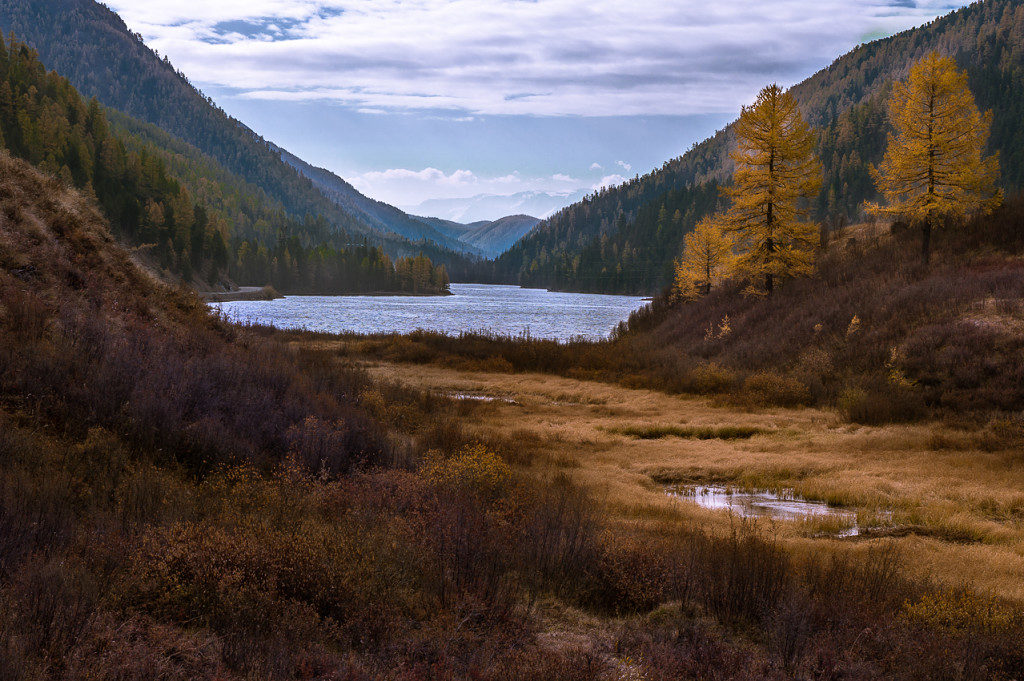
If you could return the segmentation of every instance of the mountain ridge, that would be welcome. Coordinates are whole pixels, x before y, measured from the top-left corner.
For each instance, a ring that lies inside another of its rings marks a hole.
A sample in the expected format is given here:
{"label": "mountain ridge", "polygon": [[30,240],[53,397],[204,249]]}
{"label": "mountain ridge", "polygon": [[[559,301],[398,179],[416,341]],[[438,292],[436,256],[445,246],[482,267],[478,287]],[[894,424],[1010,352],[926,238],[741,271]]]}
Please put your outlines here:
{"label": "mountain ridge", "polygon": [[587,195],[588,190],[580,190],[565,192],[547,192],[539,190],[531,190],[505,195],[489,193],[478,194],[470,197],[447,199],[429,199],[414,206],[405,207],[408,213],[418,215],[431,215],[444,219],[466,224],[484,221],[490,222],[515,215],[524,215],[538,216],[541,220],[549,217],[565,206],[582,199]]}
{"label": "mountain ridge", "polygon": [[[912,62],[932,50],[951,53],[966,71],[981,108],[994,110],[990,151],[1000,151],[1003,187],[1011,192],[1024,186],[1024,106],[1024,5],[1015,0],[983,0],[913,29],[858,46],[791,88],[808,120],[819,133],[819,155],[827,172],[813,211],[824,223],[839,224],[857,218],[863,201],[877,198],[868,165],[880,161],[888,131],[884,102],[890,82],[904,75]],[[732,167],[727,155],[732,143],[731,123],[681,156],[613,188],[601,189],[551,216],[496,261],[494,270],[497,280],[564,290],[653,293],[668,283],[672,261],[681,249],[682,239],[701,216],[721,206],[701,189],[729,180]]]}
{"label": "mountain ridge", "polygon": [[[426,249],[434,259],[452,261],[456,252],[470,250],[444,239],[432,250],[427,242],[438,236],[425,225],[421,234],[414,229],[420,222],[382,220],[373,212],[357,208],[370,200],[365,197],[347,203],[357,209],[354,213],[321,192],[312,180],[280,158],[277,148],[240,121],[230,116],[199,90],[165,58],[161,58],[109,8],[91,0],[1,0],[0,5],[0,30],[32,45],[48,68],[67,78],[85,98],[95,97],[105,106],[143,122],[152,124],[210,156],[245,182],[260,188],[293,218],[301,221],[308,215],[322,215],[339,230],[369,238],[382,244],[392,256],[398,257]],[[377,210],[379,214],[399,210],[388,207]]]}

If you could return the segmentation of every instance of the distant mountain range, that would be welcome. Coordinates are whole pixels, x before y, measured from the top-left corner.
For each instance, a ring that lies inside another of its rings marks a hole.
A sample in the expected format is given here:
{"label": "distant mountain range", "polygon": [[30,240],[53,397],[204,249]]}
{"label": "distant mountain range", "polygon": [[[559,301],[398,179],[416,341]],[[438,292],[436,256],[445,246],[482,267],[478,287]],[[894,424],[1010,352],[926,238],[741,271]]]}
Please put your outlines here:
{"label": "distant mountain range", "polygon": [[429,215],[465,224],[483,221],[494,221],[504,216],[525,215],[537,216],[542,219],[549,217],[566,206],[582,200],[587,194],[587,189],[571,192],[558,192],[526,191],[508,195],[482,194],[466,198],[444,199],[429,199],[415,206],[407,207],[407,212],[417,215]]}

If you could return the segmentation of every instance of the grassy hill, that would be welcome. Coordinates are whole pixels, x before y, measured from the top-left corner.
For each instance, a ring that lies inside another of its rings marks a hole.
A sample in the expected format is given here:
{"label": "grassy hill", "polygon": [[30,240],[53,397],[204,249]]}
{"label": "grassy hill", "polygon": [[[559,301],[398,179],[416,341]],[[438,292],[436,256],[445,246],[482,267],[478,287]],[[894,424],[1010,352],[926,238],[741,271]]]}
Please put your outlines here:
{"label": "grassy hill", "polygon": [[[982,110],[993,110],[990,150],[1000,152],[1003,187],[1010,193],[1024,187],[1024,59],[1024,7],[1015,0],[982,0],[923,26],[861,46],[791,89],[803,112],[819,134],[818,153],[825,168],[825,180],[815,206],[816,217],[832,226],[859,220],[862,202],[877,198],[867,167],[881,159],[889,129],[883,105],[893,80],[905,76],[911,63],[933,49],[951,55],[968,73],[970,85]],[[700,217],[716,208],[715,184],[728,180],[731,170],[728,153],[732,140],[731,126],[660,168],[613,188],[604,189],[548,219],[495,262],[497,277],[533,286],[588,291],[619,292],[653,292],[668,283],[671,262],[679,254],[683,238]]]}

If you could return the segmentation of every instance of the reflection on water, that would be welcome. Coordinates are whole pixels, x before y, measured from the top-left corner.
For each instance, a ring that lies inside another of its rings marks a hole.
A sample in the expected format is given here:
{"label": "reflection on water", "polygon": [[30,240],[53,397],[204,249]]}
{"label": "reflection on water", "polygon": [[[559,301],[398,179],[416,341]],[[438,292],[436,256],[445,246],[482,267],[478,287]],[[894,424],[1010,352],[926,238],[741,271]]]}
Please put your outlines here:
{"label": "reflection on water", "polygon": [[235,321],[260,323],[287,329],[304,329],[332,333],[408,333],[421,329],[455,335],[465,332],[482,332],[566,341],[576,337],[592,340],[607,338],[617,324],[627,319],[630,313],[646,304],[644,298],[633,296],[564,293],[508,286],[473,284],[451,284],[452,296],[291,296],[271,301],[239,301],[211,303],[211,307],[218,309]]}
{"label": "reflection on water", "polygon": [[839,536],[855,536],[859,534],[855,513],[830,506],[823,502],[806,500],[794,494],[791,489],[778,493],[765,490],[742,491],[724,487],[708,486],[690,486],[669,491],[670,496],[695,503],[705,508],[728,510],[742,517],[795,521],[817,516],[834,518],[850,525],[838,533]]}

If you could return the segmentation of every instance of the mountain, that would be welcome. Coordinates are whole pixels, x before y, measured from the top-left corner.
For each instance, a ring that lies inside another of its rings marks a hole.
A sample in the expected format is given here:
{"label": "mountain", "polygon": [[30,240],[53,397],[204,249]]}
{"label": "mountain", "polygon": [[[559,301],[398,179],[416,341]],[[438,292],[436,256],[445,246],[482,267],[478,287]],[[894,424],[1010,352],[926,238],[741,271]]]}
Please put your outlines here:
{"label": "mountain", "polygon": [[399,209],[361,194],[349,183],[328,170],[313,166],[287,151],[272,145],[286,163],[312,182],[324,195],[348,213],[357,216],[365,223],[379,230],[393,232],[414,241],[429,240],[455,251],[463,251],[480,254],[480,250],[471,245],[438,230],[427,221],[407,214]]}
{"label": "mountain", "polygon": [[490,257],[495,257],[505,251],[540,223],[540,219],[527,215],[512,215],[490,222],[484,221],[468,225],[469,228],[462,237],[463,242],[479,247]]}
{"label": "mountain", "polygon": [[[807,118],[819,133],[818,153],[826,170],[823,186],[814,206],[817,218],[833,226],[858,218],[863,202],[877,198],[868,168],[881,160],[889,128],[884,105],[893,81],[904,76],[912,63],[933,49],[953,56],[966,72],[980,108],[994,113],[989,149],[1000,153],[1003,187],[1010,193],[1024,186],[1024,64],[1024,5],[1018,0],[983,0],[918,28],[860,46],[791,89]],[[672,262],[681,249],[682,239],[700,217],[719,207],[716,184],[728,180],[732,172],[728,154],[733,139],[731,126],[655,170],[615,187],[601,190],[551,216],[496,261],[494,270],[499,280],[549,288],[611,292],[653,292],[668,283]]]}
{"label": "mountain", "polygon": [[509,195],[483,194],[465,198],[447,199],[430,199],[408,209],[409,213],[417,215],[430,215],[461,223],[470,223],[484,221],[493,221],[503,216],[520,215],[535,215],[546,218],[564,207],[584,198],[587,191],[580,190],[573,192],[552,193],[539,191],[527,191]]}
{"label": "mountain", "polygon": [[229,283],[225,278],[248,286],[270,284],[282,292],[331,294],[413,290],[438,292],[447,288],[448,274],[443,265],[437,267],[410,242],[389,239],[393,246],[406,250],[393,261],[381,248],[331,225],[323,216],[293,218],[261,190],[228,171],[215,160],[161,129],[84,99],[66,79],[46,69],[26,45],[0,36],[0,146],[96,199],[120,240],[134,248],[153,270],[209,290]]}
{"label": "mountain", "polygon": [[316,184],[283,160],[279,149],[227,114],[193,86],[166,58],[160,58],[111,10],[92,0],[0,0],[0,31],[16,36],[36,49],[43,64],[67,78],[87,98],[95,97],[105,106],[155,126],[197,149],[246,184],[258,189],[270,202],[280,206],[285,214],[300,222],[308,216],[322,216],[335,230],[365,237],[384,248],[393,258],[423,252],[435,259],[459,266],[457,251],[467,250],[460,245],[449,241],[436,247],[427,242],[434,235],[429,230],[417,231],[415,222],[380,217],[398,210],[385,206],[357,209],[371,200],[359,196],[340,203],[319,190]]}
{"label": "mountain", "polygon": [[[487,258],[495,258],[507,250],[540,223],[541,219],[526,215],[511,215],[493,221],[485,220],[467,224],[431,217],[420,217],[416,218],[465,245],[466,247],[479,249]],[[493,277],[491,263],[481,262],[471,270],[475,280],[489,280]]]}

